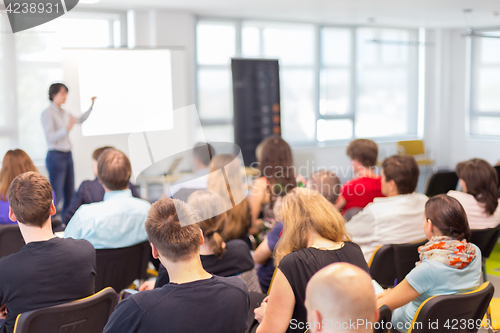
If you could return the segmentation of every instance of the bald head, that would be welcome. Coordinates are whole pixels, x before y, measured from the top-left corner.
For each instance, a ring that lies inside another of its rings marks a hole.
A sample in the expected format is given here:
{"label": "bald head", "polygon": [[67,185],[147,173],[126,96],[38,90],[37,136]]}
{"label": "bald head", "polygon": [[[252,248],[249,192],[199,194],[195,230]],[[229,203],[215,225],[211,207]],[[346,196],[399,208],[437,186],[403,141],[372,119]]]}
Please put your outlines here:
{"label": "bald head", "polygon": [[[307,286],[305,304],[308,314],[308,320],[313,326],[310,332],[350,332],[350,325],[343,323],[357,322],[361,321],[374,323],[378,318],[378,310],[376,307],[376,302],[375,293],[370,276],[364,271],[356,266],[346,263],[334,263],[320,270],[312,277]],[[361,332],[372,332],[369,325],[362,325],[351,331]],[[321,327],[312,323],[329,323]]]}

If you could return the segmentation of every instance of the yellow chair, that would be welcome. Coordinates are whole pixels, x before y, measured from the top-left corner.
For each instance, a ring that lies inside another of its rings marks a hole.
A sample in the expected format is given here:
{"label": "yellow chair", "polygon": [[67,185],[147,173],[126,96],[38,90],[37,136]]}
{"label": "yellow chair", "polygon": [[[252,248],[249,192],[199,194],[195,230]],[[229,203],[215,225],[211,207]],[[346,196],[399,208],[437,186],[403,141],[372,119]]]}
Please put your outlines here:
{"label": "yellow chair", "polygon": [[398,150],[398,155],[409,155],[414,156],[419,166],[431,166],[435,164],[435,161],[427,157],[427,154],[423,140],[408,140],[406,141],[401,141],[397,142]]}

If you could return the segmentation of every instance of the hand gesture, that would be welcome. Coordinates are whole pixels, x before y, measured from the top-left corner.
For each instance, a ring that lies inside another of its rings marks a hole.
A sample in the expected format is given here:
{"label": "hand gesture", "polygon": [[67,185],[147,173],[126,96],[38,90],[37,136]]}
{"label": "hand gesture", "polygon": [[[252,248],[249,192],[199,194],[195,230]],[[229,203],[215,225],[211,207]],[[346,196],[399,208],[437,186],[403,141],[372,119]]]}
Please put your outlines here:
{"label": "hand gesture", "polygon": [[7,317],[7,309],[6,304],[2,304],[4,305],[0,306],[0,319],[1,319],[5,320]]}
{"label": "hand gesture", "polygon": [[76,118],[72,116],[71,115],[67,128],[68,133],[73,127],[76,122]]}
{"label": "hand gesture", "polygon": [[140,291],[153,290],[155,285],[155,281],[145,281],[139,288],[138,290]]}
{"label": "hand gesture", "polygon": [[92,104],[93,107],[95,100],[97,97],[94,96],[94,97],[91,98]]}
{"label": "hand gesture", "polygon": [[255,320],[256,320],[260,323],[262,322],[267,306],[267,302],[269,298],[269,296],[267,296],[262,302],[260,306],[260,307],[254,309]]}

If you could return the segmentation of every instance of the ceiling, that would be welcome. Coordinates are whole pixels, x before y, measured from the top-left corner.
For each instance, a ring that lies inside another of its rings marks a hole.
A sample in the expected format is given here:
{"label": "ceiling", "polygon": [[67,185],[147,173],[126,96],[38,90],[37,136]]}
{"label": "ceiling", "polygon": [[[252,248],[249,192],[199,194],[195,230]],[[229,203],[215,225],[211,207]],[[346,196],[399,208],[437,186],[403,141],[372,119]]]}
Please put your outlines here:
{"label": "ceiling", "polygon": [[[379,25],[441,27],[473,27],[500,26],[500,0],[101,0],[98,4],[90,5],[79,4],[81,9],[88,6],[96,9],[100,8],[119,9],[123,10],[132,9],[162,8],[171,10],[186,11],[202,16],[267,19],[291,21],[298,21],[331,24],[374,24]],[[472,12],[465,17],[463,9],[472,9]]]}

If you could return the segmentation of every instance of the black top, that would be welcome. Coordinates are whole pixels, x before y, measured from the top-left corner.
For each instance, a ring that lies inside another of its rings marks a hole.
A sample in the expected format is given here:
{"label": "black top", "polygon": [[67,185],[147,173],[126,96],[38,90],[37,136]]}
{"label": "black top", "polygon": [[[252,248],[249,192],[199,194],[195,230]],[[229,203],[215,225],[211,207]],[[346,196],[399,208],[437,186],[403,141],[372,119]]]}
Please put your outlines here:
{"label": "black top", "polygon": [[[357,244],[350,242],[344,242],[344,246],[336,250],[322,250],[311,247],[295,251],[285,256],[279,264],[280,271],[284,274],[291,286],[295,297],[295,306],[292,318],[300,322],[307,323],[307,313],[304,304],[306,287],[308,282],[316,272],[332,263],[339,262],[346,262],[357,266],[369,273],[369,269],[362,252],[360,248]],[[289,327],[287,332],[298,332],[303,333],[305,330],[293,329]]]}
{"label": "black top", "polygon": [[96,272],[96,257],[94,248],[87,240],[75,240],[70,238],[66,239],[56,237],[47,241],[31,242],[25,245],[19,252],[0,259],[0,304],[6,304],[8,312],[4,325],[0,329],[0,333],[13,332],[16,318],[18,314],[37,309],[67,302],[90,296],[94,293],[94,288]]}
{"label": "black top", "polygon": [[[254,268],[254,262],[247,244],[241,240],[237,239],[226,242],[226,251],[221,259],[213,255],[200,255],[201,261],[204,269],[209,273],[220,276],[226,277],[236,275]],[[168,273],[163,265],[160,265],[158,273],[158,277],[156,281],[155,288],[159,288],[170,282],[169,281]]]}
{"label": "black top", "polygon": [[224,277],[212,276],[211,278],[182,284],[170,283],[160,288],[135,294],[119,303],[116,309],[111,316],[105,328],[103,333],[128,333],[179,332],[188,333],[192,332],[217,333],[242,333],[248,328],[248,314],[250,301],[245,282],[237,277]]}
{"label": "black top", "polygon": [[[77,192],[74,194],[70,204],[64,216],[64,224],[67,224],[81,205],[86,204],[103,201],[105,190],[96,177],[93,181],[87,180],[82,182]],[[129,189],[131,189],[133,197],[140,198],[140,195],[137,189],[133,184],[129,183]]]}

